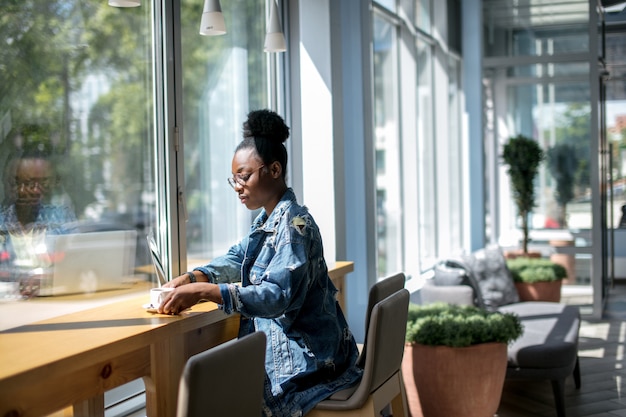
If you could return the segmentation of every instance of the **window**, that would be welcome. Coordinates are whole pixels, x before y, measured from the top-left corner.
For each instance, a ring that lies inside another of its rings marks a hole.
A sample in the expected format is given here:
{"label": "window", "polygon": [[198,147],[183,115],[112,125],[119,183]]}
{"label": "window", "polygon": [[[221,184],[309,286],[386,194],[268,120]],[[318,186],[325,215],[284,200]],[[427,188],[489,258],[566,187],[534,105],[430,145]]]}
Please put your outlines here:
{"label": "window", "polygon": [[[112,275],[126,278],[116,285],[129,288],[142,283],[149,286],[150,276],[135,269],[148,263],[144,236],[155,227],[155,166],[153,162],[155,136],[154,113],[154,66],[151,39],[153,39],[150,2],[139,8],[129,9],[114,8],[101,1],[47,1],[43,2],[15,2],[4,6],[0,23],[0,36],[2,40],[0,74],[0,162],[3,168],[0,195],[2,206],[0,217],[0,265],[3,296],[9,298],[70,293],[87,294],[106,288]],[[69,260],[74,264],[86,264],[86,256],[94,261],[72,271],[73,282],[60,285],[60,265]],[[59,235],[81,235],[81,243]],[[125,245],[127,258],[119,252],[118,245]],[[95,262],[94,255],[109,262]],[[43,171],[36,167],[45,164]]]}
{"label": "window", "polygon": [[[186,260],[190,268],[220,254],[245,233],[254,214],[242,207],[225,179],[231,175],[230,161],[241,136],[242,123],[248,111],[269,106],[269,64],[280,59],[263,52],[267,3],[249,0],[223,3],[228,36],[205,37],[198,34],[203,2],[176,2],[162,10],[152,10],[152,2],[146,0],[137,8],[115,8],[100,0],[18,3],[3,7],[0,27],[3,43],[0,70],[0,163],[2,176],[0,184],[0,297],[15,298],[71,293],[77,301],[98,291],[105,299],[116,294],[101,292],[103,282],[111,276],[123,277],[120,288],[145,291],[156,282],[145,239],[152,233],[159,243],[167,270],[178,271]],[[58,258],[72,255],[71,264],[86,263],[86,258],[107,260],[100,266],[75,272],[78,284],[72,288],[60,287],[54,276]],[[20,159],[45,156],[45,170],[25,171]],[[74,255],[70,248],[86,245],[93,248]],[[178,208],[182,209],[180,230],[175,229]],[[64,235],[81,235],[69,243]],[[182,57],[173,62],[163,56]],[[184,232],[183,239],[176,238],[178,230]],[[177,156],[176,146],[184,150]]]}
{"label": "window", "polygon": [[378,271],[379,276],[385,276],[402,269],[402,248],[401,181],[398,105],[396,34],[396,27],[378,15],[374,15],[374,38],[373,42],[374,52],[374,111],[375,125],[377,233]]}
{"label": "window", "polygon": [[197,35],[202,3],[182,2],[182,14],[183,121],[185,188],[187,217],[186,230],[187,262],[190,269],[226,252],[228,248],[246,233],[255,214],[241,205],[226,179],[231,175],[231,159],[236,146],[241,141],[242,125],[249,110],[268,107],[268,54],[263,51],[265,28],[265,2],[251,1],[221,2],[228,32],[226,36],[205,37]]}

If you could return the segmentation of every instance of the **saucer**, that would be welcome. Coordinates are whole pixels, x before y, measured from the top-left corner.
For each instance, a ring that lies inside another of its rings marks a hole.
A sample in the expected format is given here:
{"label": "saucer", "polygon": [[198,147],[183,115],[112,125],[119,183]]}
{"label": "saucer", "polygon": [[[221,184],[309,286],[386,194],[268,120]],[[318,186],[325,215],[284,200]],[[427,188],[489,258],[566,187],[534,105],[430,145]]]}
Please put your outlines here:
{"label": "saucer", "polygon": [[157,313],[158,311],[157,307],[154,307],[151,303],[147,303],[142,306],[147,312],[153,313]]}

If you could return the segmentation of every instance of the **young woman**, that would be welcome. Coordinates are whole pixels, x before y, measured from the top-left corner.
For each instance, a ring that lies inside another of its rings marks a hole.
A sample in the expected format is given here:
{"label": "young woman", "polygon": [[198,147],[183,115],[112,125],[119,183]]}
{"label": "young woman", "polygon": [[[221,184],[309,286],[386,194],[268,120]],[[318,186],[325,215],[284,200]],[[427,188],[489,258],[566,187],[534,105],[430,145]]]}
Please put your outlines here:
{"label": "young woman", "polygon": [[353,385],[359,380],[362,371],[354,365],[359,352],[335,296],[337,291],[329,278],[319,230],[307,208],[298,204],[293,191],[286,184],[287,151],[283,143],[289,136],[289,129],[279,115],[268,109],[250,112],[244,126],[244,140],[237,146],[232,162],[233,177],[228,179],[242,203],[250,210],[263,209],[254,221],[247,236],[229,249],[228,253],[203,266],[179,276],[165,286],[175,287],[159,308],[159,313],[176,314],[202,300],[215,301],[227,313],[239,312],[241,316],[239,336],[262,330],[267,335],[266,376],[264,395],[264,412],[266,416],[289,417],[306,415],[318,402],[335,392]]}

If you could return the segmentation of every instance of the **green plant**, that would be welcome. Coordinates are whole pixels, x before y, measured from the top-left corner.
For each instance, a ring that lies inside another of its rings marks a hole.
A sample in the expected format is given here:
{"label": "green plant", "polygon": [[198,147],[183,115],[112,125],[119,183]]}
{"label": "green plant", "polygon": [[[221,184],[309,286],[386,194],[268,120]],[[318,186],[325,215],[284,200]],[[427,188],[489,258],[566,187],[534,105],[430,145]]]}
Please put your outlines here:
{"label": "green plant", "polygon": [[556,187],[554,191],[555,199],[559,207],[559,214],[557,220],[561,227],[567,227],[567,222],[566,209],[568,204],[574,197],[575,178],[579,163],[574,146],[562,142],[548,149],[547,156],[547,162],[548,168],[556,183]]}
{"label": "green plant", "polygon": [[549,282],[561,280],[567,277],[567,270],[561,265],[544,258],[533,258],[520,257],[507,260],[507,266],[510,271],[515,282],[531,283],[540,282]]}
{"label": "green plant", "polygon": [[510,177],[514,200],[520,217],[522,222],[522,228],[523,238],[522,245],[523,253],[528,253],[529,230],[528,221],[529,214],[535,206],[535,199],[534,180],[538,173],[538,167],[545,157],[545,153],[536,141],[523,135],[519,135],[510,138],[504,146],[502,156],[505,163],[509,167],[507,171]]}
{"label": "green plant", "polygon": [[464,306],[442,303],[434,303],[427,305],[410,304],[409,309],[406,336],[406,342],[435,346],[465,347],[477,344],[495,342],[508,344],[518,338],[522,333],[522,325],[517,315],[510,313],[491,312],[475,306]]}

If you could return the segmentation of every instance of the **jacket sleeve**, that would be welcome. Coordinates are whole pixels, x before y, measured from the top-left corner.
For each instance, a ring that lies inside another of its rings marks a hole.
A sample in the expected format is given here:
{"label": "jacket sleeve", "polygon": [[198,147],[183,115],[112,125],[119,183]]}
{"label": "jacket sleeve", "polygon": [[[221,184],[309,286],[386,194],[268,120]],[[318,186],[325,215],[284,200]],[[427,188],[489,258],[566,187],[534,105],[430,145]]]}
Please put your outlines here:
{"label": "jacket sleeve", "polygon": [[202,272],[207,275],[212,283],[229,283],[241,281],[241,267],[244,257],[244,253],[243,246],[246,242],[242,241],[230,247],[227,253],[214,259],[208,264],[194,269]]}
{"label": "jacket sleeve", "polygon": [[314,276],[312,272],[310,258],[310,229],[292,227],[293,218],[286,227],[278,228],[282,231],[276,236],[273,250],[266,249],[257,259],[250,272],[250,285],[243,287],[231,285],[219,285],[224,303],[223,307],[226,312],[237,311],[247,317],[257,317],[272,318],[287,314],[291,311],[299,310],[304,302],[308,289]]}

